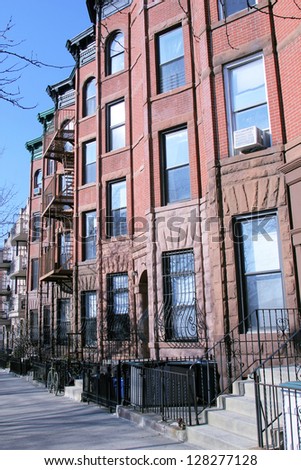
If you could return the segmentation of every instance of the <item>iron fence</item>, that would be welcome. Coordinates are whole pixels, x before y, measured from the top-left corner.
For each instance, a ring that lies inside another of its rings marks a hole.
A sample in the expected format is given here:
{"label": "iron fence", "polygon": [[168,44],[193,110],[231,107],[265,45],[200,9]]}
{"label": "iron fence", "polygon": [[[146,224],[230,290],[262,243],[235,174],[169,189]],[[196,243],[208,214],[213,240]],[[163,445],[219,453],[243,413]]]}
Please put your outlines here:
{"label": "iron fence", "polygon": [[82,401],[91,402],[107,407],[111,410],[115,410],[116,406],[121,403],[124,398],[125,391],[124,388],[124,380],[121,374],[121,366],[120,361],[114,364],[94,363],[87,362],[83,364],[83,386]]}

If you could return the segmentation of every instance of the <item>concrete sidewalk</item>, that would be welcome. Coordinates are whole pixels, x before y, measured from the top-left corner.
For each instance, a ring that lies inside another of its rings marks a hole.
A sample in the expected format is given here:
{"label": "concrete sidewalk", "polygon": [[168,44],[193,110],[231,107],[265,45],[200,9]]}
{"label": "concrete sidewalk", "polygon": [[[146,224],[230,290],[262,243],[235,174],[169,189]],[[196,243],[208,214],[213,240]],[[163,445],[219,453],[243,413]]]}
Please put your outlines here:
{"label": "concrete sidewalk", "polygon": [[63,396],[55,396],[51,394],[44,388],[29,382],[24,377],[18,377],[6,371],[0,369],[0,450],[40,450],[44,449],[61,450],[115,450],[195,450],[200,449],[185,442],[180,442],[151,428],[141,427],[134,423],[125,419],[119,418],[114,414],[110,414],[104,409],[94,405],[76,402]]}

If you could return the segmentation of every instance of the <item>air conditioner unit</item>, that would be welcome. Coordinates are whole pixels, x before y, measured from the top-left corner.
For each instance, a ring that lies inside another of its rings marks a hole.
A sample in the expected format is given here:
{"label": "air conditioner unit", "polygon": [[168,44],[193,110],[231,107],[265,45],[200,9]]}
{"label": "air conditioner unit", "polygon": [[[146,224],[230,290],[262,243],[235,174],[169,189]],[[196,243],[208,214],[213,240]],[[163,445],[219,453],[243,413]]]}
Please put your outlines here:
{"label": "air conditioner unit", "polygon": [[255,126],[250,126],[252,127],[245,128],[238,130],[234,131],[234,150],[237,150],[241,152],[246,153],[266,148],[265,141],[264,143],[265,132]]}
{"label": "air conditioner unit", "polygon": [[41,194],[41,188],[40,187],[36,187],[35,189],[34,187],[34,194],[35,196]]}

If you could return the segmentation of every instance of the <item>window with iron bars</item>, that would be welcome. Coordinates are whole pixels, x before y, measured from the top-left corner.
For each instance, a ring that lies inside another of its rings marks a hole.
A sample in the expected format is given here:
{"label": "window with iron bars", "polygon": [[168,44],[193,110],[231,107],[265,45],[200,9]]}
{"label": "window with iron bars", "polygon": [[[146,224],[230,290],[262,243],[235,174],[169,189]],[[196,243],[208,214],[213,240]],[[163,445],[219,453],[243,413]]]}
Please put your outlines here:
{"label": "window with iron bars", "polygon": [[162,255],[163,271],[163,293],[164,313],[165,335],[166,341],[198,341],[195,294],[194,254],[192,250],[184,250],[186,251],[167,252]]}
{"label": "window with iron bars", "polygon": [[119,273],[117,274],[111,274],[107,276],[107,292],[108,296],[107,313],[107,319],[108,339],[111,340],[125,341],[129,339],[130,335],[129,306],[128,276],[126,273]]}
{"label": "window with iron bars", "polygon": [[57,343],[61,345],[68,345],[68,334],[71,330],[70,315],[70,299],[59,299],[57,307]]}
{"label": "window with iron bars", "polygon": [[82,330],[82,335],[83,347],[96,346],[97,338],[97,300],[96,291],[85,291],[81,293],[81,308]]}

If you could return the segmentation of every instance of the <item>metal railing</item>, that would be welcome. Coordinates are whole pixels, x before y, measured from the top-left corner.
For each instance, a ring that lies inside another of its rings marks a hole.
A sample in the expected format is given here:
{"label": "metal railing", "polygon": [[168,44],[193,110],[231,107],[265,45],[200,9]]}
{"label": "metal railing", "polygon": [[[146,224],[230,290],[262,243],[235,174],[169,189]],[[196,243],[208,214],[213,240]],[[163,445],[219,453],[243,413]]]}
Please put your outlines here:
{"label": "metal railing", "polygon": [[46,276],[48,274],[57,274],[63,271],[70,271],[72,268],[72,261],[73,255],[72,250],[72,246],[71,244],[66,247],[66,251],[60,253],[58,247],[55,245],[50,245],[44,248],[44,252],[41,257],[40,272],[40,277]]}
{"label": "metal railing", "polygon": [[[43,151],[46,156],[51,156],[51,153],[56,153],[57,149],[59,155],[64,150],[65,146],[63,145],[69,142],[73,142],[74,138],[74,130],[68,126],[63,126],[73,121],[75,116],[75,109],[68,109],[63,109],[55,112],[52,123],[49,126],[47,130],[44,134],[43,141]],[[56,143],[60,147],[56,148]],[[57,155],[53,157],[57,160]]]}
{"label": "metal railing", "polygon": [[[285,417],[286,421],[290,420],[290,424],[284,423],[284,415],[283,388],[285,383],[299,384],[300,394],[301,392],[301,330],[299,329],[292,334],[273,354],[260,364],[260,365],[253,373],[255,384],[256,410],[257,415],[258,437],[259,446],[268,449],[280,449],[284,448],[283,437],[284,429],[286,425],[295,427],[297,420],[301,418],[301,414],[296,419],[296,413],[292,413],[292,417]],[[300,401],[300,411],[301,409],[301,399]]]}

